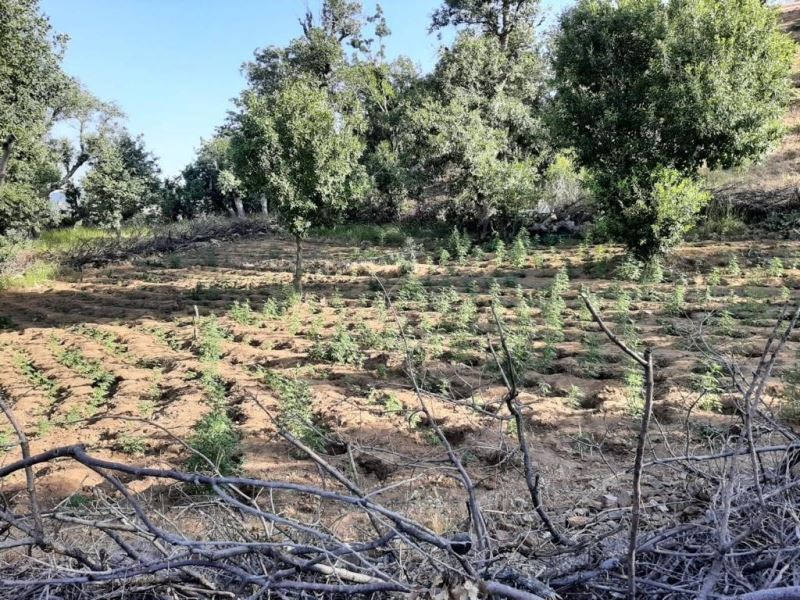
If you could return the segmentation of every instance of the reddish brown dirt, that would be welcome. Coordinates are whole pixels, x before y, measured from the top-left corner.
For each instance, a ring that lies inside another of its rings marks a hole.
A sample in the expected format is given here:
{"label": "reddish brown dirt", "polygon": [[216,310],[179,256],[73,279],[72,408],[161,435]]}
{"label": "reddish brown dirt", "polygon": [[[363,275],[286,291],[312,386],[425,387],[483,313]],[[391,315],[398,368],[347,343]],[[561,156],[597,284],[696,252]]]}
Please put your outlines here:
{"label": "reddish brown dirt", "polygon": [[[297,458],[253,398],[275,415],[281,410],[278,396],[253,369],[256,364],[310,384],[317,421],[353,449],[353,464],[346,453],[333,453],[329,459],[345,470],[354,467],[359,483],[369,488],[395,485],[390,495],[438,532],[458,529],[464,516],[462,492],[441,469],[445,454],[424,422],[413,422],[419,403],[403,370],[402,351],[363,347],[364,366],[343,366],[308,357],[316,334],[330,340],[339,325],[357,331],[360,324],[384,333],[394,330],[391,315],[383,321],[370,272],[378,275],[395,296],[407,280],[391,258],[398,248],[361,248],[324,241],[309,243],[306,290],[315,301],[246,327],[233,321],[227,312],[234,300],[248,300],[257,313],[267,299],[281,297],[290,278],[291,245],[280,239],[263,237],[84,272],[81,281],[56,283],[37,289],[6,291],[0,294],[0,314],[11,320],[11,328],[0,332],[0,383],[37,451],[82,442],[96,455],[151,465],[184,466],[188,452],[175,440],[189,438],[197,421],[210,409],[206,392],[196,377],[204,368],[193,347],[193,306],[204,316],[215,313],[229,333],[217,371],[229,387],[228,400],[241,431],[246,473],[265,478],[318,479],[318,472],[309,461]],[[637,421],[630,411],[624,387],[625,363],[611,345],[600,339],[598,363],[587,369],[585,336],[596,330],[581,316],[578,289],[586,285],[600,298],[610,321],[623,322],[612,297],[621,289],[643,293],[644,287],[613,278],[616,249],[560,246],[536,250],[539,267],[496,269],[490,255],[462,266],[419,265],[417,275],[430,295],[450,285],[479,304],[478,319],[466,342],[438,327],[445,316],[417,302],[399,306],[410,335],[433,345],[439,335],[446,352],[421,366],[429,388],[439,392],[440,382],[449,381],[450,398],[427,396],[431,409],[476,478],[485,507],[510,514],[523,506],[518,457],[506,453],[515,446],[506,420],[495,420],[470,405],[508,417],[498,403],[504,391],[487,348],[487,334],[497,342],[488,307],[490,283],[499,283],[506,321],[513,328],[520,293],[531,295],[538,330],[543,326],[536,293],[547,289],[558,269],[567,265],[570,277],[563,341],[557,344],[557,358],[546,372],[525,371],[523,397],[535,455],[544,472],[546,503],[566,515],[575,507],[595,506],[604,493],[623,498]],[[683,447],[686,409],[698,396],[698,367],[704,358],[689,336],[705,320],[712,344],[744,363],[753,363],[787,294],[798,298],[800,243],[762,240],[687,244],[666,267],[668,282],[650,287],[650,295],[632,301],[629,315],[643,344],[654,346],[659,370],[657,384],[657,427],[650,440],[656,452]],[[90,380],[57,360],[58,348],[78,348],[118,378],[111,395],[95,414],[86,415],[93,389]],[[53,502],[75,493],[91,496],[98,476],[65,462],[40,476]],[[722,412],[695,409],[691,421],[691,444],[703,444],[734,422],[721,395]],[[780,414],[788,401],[780,376],[794,368],[800,339],[795,333],[782,360],[768,400]],[[19,368],[20,355],[60,388],[52,398]],[[673,315],[666,308],[680,277],[686,278],[686,303]],[[727,305],[736,318],[734,331],[721,335],[716,314]],[[87,334],[87,329],[109,333],[119,346],[114,349]],[[713,266],[722,270],[721,281],[711,287],[707,304],[703,299]],[[778,256],[786,266],[778,278],[768,275],[768,264]],[[389,393],[404,408],[390,411],[377,398]],[[743,275],[726,274],[730,256],[736,254]],[[19,458],[18,450],[11,445],[2,463]],[[2,482],[3,492],[17,488],[19,479]],[[544,343],[533,341],[534,356]]]}

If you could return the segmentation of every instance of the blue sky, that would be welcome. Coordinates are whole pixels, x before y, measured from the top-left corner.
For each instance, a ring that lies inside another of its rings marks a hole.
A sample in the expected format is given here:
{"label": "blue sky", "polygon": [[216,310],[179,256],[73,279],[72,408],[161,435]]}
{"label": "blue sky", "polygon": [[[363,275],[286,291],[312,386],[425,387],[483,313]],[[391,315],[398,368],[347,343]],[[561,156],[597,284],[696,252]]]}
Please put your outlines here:
{"label": "blue sky", "polygon": [[[306,6],[318,7],[318,0],[41,0],[42,9],[50,18],[55,31],[68,34],[71,39],[64,63],[65,70],[78,78],[98,97],[118,104],[128,116],[128,128],[135,134],[143,133],[147,147],[158,156],[165,174],[174,176],[191,160],[201,138],[210,136],[226,115],[230,102],[245,85],[239,66],[251,57],[255,48],[284,44],[301,33],[297,20],[305,11]],[[431,14],[441,0],[383,0],[382,4],[392,35],[386,43],[390,58],[401,54],[409,56],[425,71],[435,64],[439,42],[436,36],[426,34]],[[552,15],[566,4],[568,0],[545,1],[546,13]],[[372,10],[374,0],[364,0],[365,9]]]}

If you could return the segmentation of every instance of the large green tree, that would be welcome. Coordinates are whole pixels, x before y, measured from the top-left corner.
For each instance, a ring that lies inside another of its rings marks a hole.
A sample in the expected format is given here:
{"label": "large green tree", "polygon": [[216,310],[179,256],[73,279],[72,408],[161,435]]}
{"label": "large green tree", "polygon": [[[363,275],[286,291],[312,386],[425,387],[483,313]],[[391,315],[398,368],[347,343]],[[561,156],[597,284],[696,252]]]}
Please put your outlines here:
{"label": "large green tree", "polygon": [[46,148],[43,144],[52,115],[52,101],[61,95],[70,82],[59,68],[64,39],[53,35],[48,20],[41,14],[36,0],[3,0],[0,12],[0,236],[12,231],[30,232],[37,229],[49,214],[47,199],[41,190],[56,174]]}
{"label": "large green tree", "polygon": [[278,90],[268,95],[246,94],[243,100],[244,109],[237,119],[241,125],[232,143],[246,143],[250,160],[246,176],[254,177],[269,195],[280,222],[295,237],[296,257],[294,285],[298,292],[302,292],[302,242],[313,226],[328,225],[337,221],[351,202],[364,194],[366,181],[365,171],[359,162],[364,149],[362,134],[364,119],[358,105],[337,107],[326,90],[315,80],[302,78],[284,82]]}
{"label": "large green tree", "polygon": [[554,127],[566,145],[573,147],[580,162],[593,170],[611,234],[645,260],[674,246],[708,198],[691,180],[700,166],[730,167],[763,154],[781,135],[780,119],[789,101],[791,86],[789,77],[794,45],[778,28],[776,11],[757,0],[581,0],[563,15],[553,46],[553,63],[555,86]]}
{"label": "large green tree", "polygon": [[159,169],[156,158],[147,150],[141,137],[134,137],[124,130],[111,138],[104,140],[89,164],[89,169],[81,183],[81,196],[76,209],[78,216],[94,224],[118,230],[123,222],[136,216],[154,212],[162,198],[162,186]]}
{"label": "large green tree", "polygon": [[484,230],[516,226],[522,216],[534,209],[538,203],[542,176],[549,158],[549,141],[541,116],[547,96],[545,69],[535,36],[535,27],[538,4],[537,0],[447,0],[434,15],[432,28],[460,27],[455,42],[443,50],[434,71],[409,107],[402,132],[406,163],[423,189],[445,190],[450,199],[443,206],[445,215]]}

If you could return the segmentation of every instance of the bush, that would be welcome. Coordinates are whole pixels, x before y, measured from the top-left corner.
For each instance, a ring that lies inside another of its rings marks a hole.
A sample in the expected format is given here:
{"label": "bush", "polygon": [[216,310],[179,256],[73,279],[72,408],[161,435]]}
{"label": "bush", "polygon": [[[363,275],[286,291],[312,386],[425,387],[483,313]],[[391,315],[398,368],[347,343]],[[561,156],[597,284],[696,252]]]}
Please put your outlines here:
{"label": "bush", "polygon": [[56,224],[57,219],[56,214],[47,198],[40,195],[30,186],[15,183],[7,183],[0,186],[0,236],[6,236],[16,234],[27,236],[38,234],[43,228]]}
{"label": "bush", "polygon": [[604,202],[608,210],[605,218],[609,233],[617,240],[626,244],[634,256],[645,262],[669,251],[682,241],[683,237],[694,224],[698,214],[710,200],[711,195],[700,187],[693,179],[683,176],[675,169],[658,169],[653,174],[635,175],[619,180],[613,189],[605,192]]}
{"label": "bush", "polygon": [[188,460],[187,465],[190,470],[201,472],[209,472],[209,466],[204,457],[211,461],[215,467],[223,476],[237,474],[240,469],[242,460],[239,445],[239,436],[232,421],[223,407],[214,409],[202,418],[197,424],[193,435],[188,441],[191,448],[203,456],[194,455]]}

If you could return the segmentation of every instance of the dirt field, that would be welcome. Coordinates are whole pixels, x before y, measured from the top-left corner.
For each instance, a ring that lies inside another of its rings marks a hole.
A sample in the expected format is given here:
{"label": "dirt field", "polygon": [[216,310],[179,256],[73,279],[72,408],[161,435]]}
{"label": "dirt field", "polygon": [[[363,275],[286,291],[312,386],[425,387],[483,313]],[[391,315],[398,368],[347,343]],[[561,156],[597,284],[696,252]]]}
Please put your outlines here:
{"label": "dirt field", "polygon": [[[681,448],[688,430],[691,444],[714,446],[714,438],[736,421],[725,399],[729,381],[700,352],[701,339],[744,364],[753,363],[786,299],[797,298],[800,285],[800,243],[775,240],[686,245],[665,267],[665,282],[653,285],[623,281],[617,251],[606,247],[534,246],[519,269],[486,253],[441,265],[425,260],[436,248],[359,247],[325,240],[309,243],[305,301],[293,303],[287,291],[293,247],[281,239],[263,237],[84,272],[81,281],[0,294],[1,385],[31,439],[33,452],[81,442],[97,455],[140,464],[184,467],[190,454],[177,440],[190,439],[199,420],[213,408],[214,385],[223,386],[225,409],[240,430],[244,472],[264,478],[315,479],[318,471],[278,436],[272,418],[281,418],[291,401],[282,382],[309,387],[312,421],[327,437],[321,442],[332,461],[355,475],[365,488],[398,485],[392,492],[437,532],[458,530],[463,501],[455,483],[442,473],[443,449],[422,416],[405,367],[405,347],[396,318],[400,318],[425,397],[440,424],[476,478],[484,507],[511,514],[518,495],[508,492],[521,483],[507,414],[499,402],[504,390],[488,345],[498,340],[489,305],[496,297],[513,348],[517,348],[525,391],[522,395],[536,456],[544,468],[546,504],[562,514],[594,508],[605,493],[624,500],[636,429],[637,382],[625,360],[598,332],[577,296],[582,286],[594,293],[613,329],[629,340],[654,347],[658,367],[653,452],[666,455],[672,445]],[[767,397],[775,412],[791,419],[800,406],[796,361],[800,338],[794,334]],[[73,494],[91,497],[98,475],[65,464],[40,478],[54,502]],[[211,322],[222,335],[220,359],[209,361],[204,344]],[[570,278],[560,307],[549,289],[562,266]],[[18,457],[9,428],[4,464]],[[380,279],[394,301],[389,309],[374,275]],[[411,253],[419,261],[414,275],[406,274]],[[3,492],[19,487],[20,479],[2,482]],[[551,322],[554,309],[564,325]]]}

